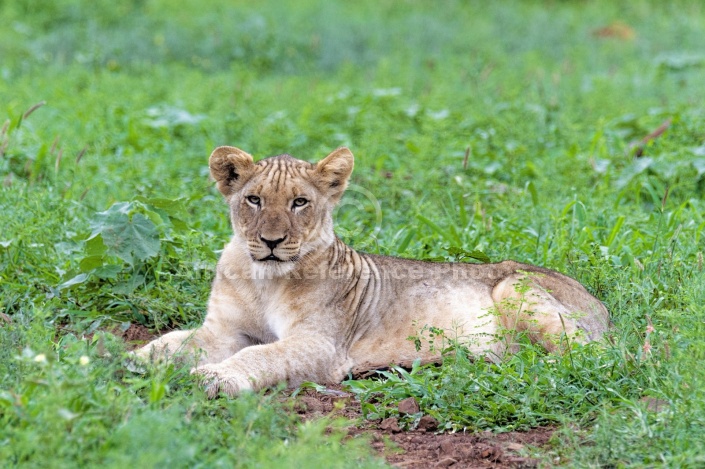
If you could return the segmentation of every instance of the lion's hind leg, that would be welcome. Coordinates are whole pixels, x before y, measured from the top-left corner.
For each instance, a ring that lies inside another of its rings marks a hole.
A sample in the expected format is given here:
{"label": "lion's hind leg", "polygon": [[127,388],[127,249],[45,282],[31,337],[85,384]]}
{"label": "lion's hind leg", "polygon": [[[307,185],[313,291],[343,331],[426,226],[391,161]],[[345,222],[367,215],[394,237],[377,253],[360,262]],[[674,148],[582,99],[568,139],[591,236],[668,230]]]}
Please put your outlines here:
{"label": "lion's hind leg", "polygon": [[518,333],[526,332],[533,343],[538,343],[551,352],[560,351],[572,341],[586,342],[586,338],[578,326],[578,312],[571,311],[548,291],[535,282],[531,277],[542,274],[518,273],[507,277],[493,288],[492,297],[497,309],[498,322],[503,330],[503,335],[506,341],[506,351],[515,352],[518,347],[516,340]]}

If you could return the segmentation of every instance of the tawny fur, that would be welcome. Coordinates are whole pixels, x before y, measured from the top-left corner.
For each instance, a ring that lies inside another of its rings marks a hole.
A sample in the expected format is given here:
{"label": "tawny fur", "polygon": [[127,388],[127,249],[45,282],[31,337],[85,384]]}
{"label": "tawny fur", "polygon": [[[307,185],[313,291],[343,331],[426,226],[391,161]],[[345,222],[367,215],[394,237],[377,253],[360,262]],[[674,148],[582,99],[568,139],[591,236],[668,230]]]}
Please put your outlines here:
{"label": "tawny fur", "polygon": [[344,192],[353,169],[353,155],[346,147],[337,150],[315,165],[284,155],[268,158],[255,163],[250,155],[234,147],[218,147],[210,157],[211,174],[228,203],[234,235],[220,258],[204,324],[195,330],[170,332],[135,352],[138,358],[162,360],[172,357],[195,360],[194,373],[202,378],[209,396],[261,389],[285,381],[294,386],[302,381],[339,382],[346,374],[396,364],[410,364],[416,359],[428,362],[440,360],[440,343],[432,347],[423,341],[420,350],[411,338],[431,327],[443,330],[447,337],[460,340],[474,354],[494,359],[514,350],[514,331],[522,331],[552,352],[571,341],[598,340],[609,325],[607,308],[575,280],[551,270],[510,261],[493,264],[440,264],[358,253],[338,239],[333,232],[332,211]]}

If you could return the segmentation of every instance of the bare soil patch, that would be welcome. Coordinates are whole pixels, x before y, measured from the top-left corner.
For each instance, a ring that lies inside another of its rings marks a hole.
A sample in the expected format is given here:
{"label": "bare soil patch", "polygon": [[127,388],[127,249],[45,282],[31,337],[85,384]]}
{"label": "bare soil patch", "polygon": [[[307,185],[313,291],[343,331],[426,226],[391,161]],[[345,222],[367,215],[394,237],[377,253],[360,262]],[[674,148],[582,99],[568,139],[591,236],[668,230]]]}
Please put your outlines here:
{"label": "bare soil patch", "polygon": [[122,333],[121,337],[133,348],[140,346],[156,338],[159,335],[152,332],[145,326],[137,324],[131,324],[127,330]]}
{"label": "bare soil patch", "polygon": [[[124,340],[127,349],[131,351],[138,348],[159,337],[163,333],[155,333],[143,325],[131,323],[128,328],[124,330],[118,327],[113,327],[104,330]],[[86,336],[91,337],[92,333]]]}
{"label": "bare soil patch", "polygon": [[[294,409],[304,420],[319,418],[325,415],[360,421],[355,426],[351,426],[348,431],[350,437],[366,435],[370,438],[371,446],[394,467],[417,469],[435,467],[472,468],[536,468],[539,461],[528,456],[528,447],[541,447],[546,445],[555,429],[550,427],[537,428],[527,432],[512,432],[496,434],[490,432],[472,433],[435,433],[437,422],[430,416],[422,416],[417,429],[403,432],[395,418],[374,421],[363,420],[360,405],[351,394],[344,391],[340,385],[330,385],[324,392],[318,392],[308,388],[295,397]],[[415,410],[414,404],[409,399],[399,402],[400,410]]]}

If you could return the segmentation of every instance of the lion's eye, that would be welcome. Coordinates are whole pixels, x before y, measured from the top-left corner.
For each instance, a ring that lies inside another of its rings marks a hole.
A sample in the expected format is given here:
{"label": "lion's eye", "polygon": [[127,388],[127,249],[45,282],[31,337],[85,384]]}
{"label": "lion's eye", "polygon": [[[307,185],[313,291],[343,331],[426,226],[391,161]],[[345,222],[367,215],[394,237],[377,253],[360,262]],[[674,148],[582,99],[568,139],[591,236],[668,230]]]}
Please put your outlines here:
{"label": "lion's eye", "polygon": [[247,196],[246,198],[249,203],[253,205],[259,205],[260,203],[260,197],[253,195],[249,195],[251,196]]}
{"label": "lion's eye", "polygon": [[299,198],[294,199],[293,204],[294,207],[301,207],[307,204],[308,202],[308,200],[304,198],[299,197]]}

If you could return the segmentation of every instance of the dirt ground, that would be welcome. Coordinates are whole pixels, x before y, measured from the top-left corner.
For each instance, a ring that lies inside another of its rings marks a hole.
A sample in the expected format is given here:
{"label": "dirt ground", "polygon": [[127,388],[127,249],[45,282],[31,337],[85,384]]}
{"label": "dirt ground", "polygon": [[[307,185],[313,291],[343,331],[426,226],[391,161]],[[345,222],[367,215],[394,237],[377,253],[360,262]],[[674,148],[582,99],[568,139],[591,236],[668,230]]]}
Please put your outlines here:
{"label": "dirt ground", "polygon": [[[422,417],[416,429],[408,431],[402,430],[395,418],[374,421],[363,419],[360,404],[351,393],[345,392],[341,385],[328,385],[324,391],[318,392],[312,389],[304,389],[295,398],[294,409],[304,421],[325,416],[345,418],[357,422],[348,429],[349,437],[366,436],[370,439],[372,448],[390,464],[395,467],[409,469],[423,469],[434,467],[503,469],[508,468],[536,468],[539,461],[528,456],[528,446],[539,447],[546,445],[553,432],[553,428],[539,428],[526,432],[513,432],[494,434],[490,432],[472,433],[435,433],[437,422],[430,416]],[[142,325],[132,325],[125,331],[117,334],[126,341],[129,349],[134,349],[157,337]],[[419,411],[414,399],[406,399],[398,404],[400,412],[414,413]]]}
{"label": "dirt ground", "polygon": [[[536,468],[539,461],[527,456],[528,446],[539,447],[546,445],[554,430],[553,428],[539,428],[526,432],[511,432],[500,434],[494,434],[490,432],[474,433],[435,434],[437,423],[430,415],[422,417],[417,428],[410,431],[401,430],[395,417],[379,421],[363,420],[360,405],[351,394],[344,391],[341,386],[330,386],[323,392],[306,389],[296,396],[295,410],[305,419],[312,419],[325,415],[347,418],[361,422],[349,428],[350,437],[365,435],[371,439],[371,446],[394,467],[417,469],[435,467],[474,468]],[[400,412],[405,410],[418,411],[416,403],[410,398],[399,403]]]}
{"label": "dirt ground", "polygon": [[138,324],[131,324],[124,332],[118,329],[109,331],[113,334],[123,339],[127,344],[130,351],[146,344],[157,337],[160,334],[155,334],[146,327]]}

